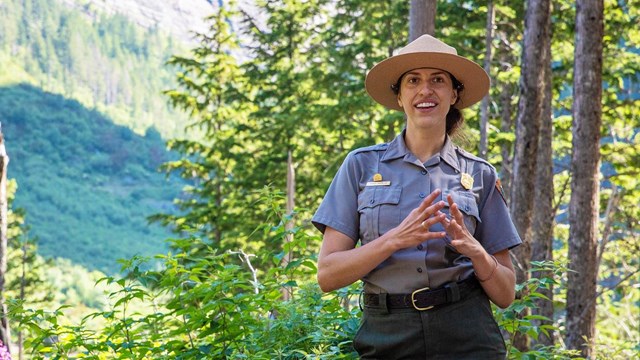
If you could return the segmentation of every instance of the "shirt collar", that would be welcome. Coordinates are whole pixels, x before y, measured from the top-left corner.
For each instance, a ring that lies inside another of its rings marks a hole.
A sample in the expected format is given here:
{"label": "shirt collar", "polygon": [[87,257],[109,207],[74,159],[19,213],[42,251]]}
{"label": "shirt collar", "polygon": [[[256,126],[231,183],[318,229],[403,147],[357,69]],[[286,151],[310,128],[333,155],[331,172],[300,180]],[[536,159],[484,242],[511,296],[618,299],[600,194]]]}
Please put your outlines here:
{"label": "shirt collar", "polygon": [[390,142],[385,152],[381,158],[381,161],[388,161],[407,156],[412,154],[407,147],[404,138],[406,130],[405,128],[401,133],[396,136],[393,141]]}
{"label": "shirt collar", "polygon": [[[385,152],[381,158],[381,161],[388,161],[400,158],[404,158],[404,160],[413,163],[417,161],[419,162],[407,147],[404,138],[406,130],[405,128],[401,133],[396,136],[393,141],[390,142]],[[460,170],[455,146],[448,135],[446,135],[445,142],[439,154],[427,161],[427,165],[435,165],[441,160],[443,161],[459,172]]]}
{"label": "shirt collar", "polygon": [[460,172],[459,163],[456,151],[456,147],[448,135],[446,135],[445,142],[443,147],[440,152],[440,158],[458,172]]}

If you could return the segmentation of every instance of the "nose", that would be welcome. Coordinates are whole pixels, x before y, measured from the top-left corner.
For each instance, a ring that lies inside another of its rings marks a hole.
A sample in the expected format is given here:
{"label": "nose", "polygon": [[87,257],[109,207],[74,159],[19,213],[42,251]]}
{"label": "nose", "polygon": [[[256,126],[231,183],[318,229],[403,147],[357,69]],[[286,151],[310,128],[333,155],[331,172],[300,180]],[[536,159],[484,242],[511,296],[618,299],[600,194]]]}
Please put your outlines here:
{"label": "nose", "polygon": [[424,84],[420,87],[419,94],[422,95],[429,94],[433,94],[434,91],[429,82],[424,82]]}

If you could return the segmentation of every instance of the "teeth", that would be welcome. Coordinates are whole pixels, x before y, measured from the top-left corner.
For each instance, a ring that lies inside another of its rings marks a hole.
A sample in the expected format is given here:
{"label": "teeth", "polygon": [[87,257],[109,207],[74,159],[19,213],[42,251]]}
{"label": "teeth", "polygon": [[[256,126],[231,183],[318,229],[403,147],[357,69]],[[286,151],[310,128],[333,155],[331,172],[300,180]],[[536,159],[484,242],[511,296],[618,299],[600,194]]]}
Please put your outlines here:
{"label": "teeth", "polygon": [[436,104],[432,102],[424,102],[417,104],[416,107],[421,108],[433,107],[437,105]]}

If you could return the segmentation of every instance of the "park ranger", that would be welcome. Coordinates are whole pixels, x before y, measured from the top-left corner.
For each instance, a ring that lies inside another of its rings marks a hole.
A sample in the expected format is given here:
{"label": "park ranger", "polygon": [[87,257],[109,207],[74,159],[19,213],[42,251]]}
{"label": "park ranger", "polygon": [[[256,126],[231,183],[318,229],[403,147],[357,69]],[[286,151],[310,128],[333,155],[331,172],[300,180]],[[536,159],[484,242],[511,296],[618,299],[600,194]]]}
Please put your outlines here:
{"label": "park ranger", "polygon": [[365,79],[366,90],[375,101],[390,109],[405,112],[406,127],[392,142],[354,150],[348,153],[311,222],[324,234],[318,261],[318,281],[322,291],[332,291],[360,280],[364,281],[363,318],[353,345],[363,359],[505,359],[504,341],[492,315],[489,300],[503,308],[511,304],[515,295],[515,274],[508,250],[522,243],[510,218],[495,169],[487,162],[466,152],[453,143],[451,137],[463,122],[461,110],[478,102],[489,92],[489,77],[479,65],[458,55],[454,48],[429,35],[424,35],[372,68]]}

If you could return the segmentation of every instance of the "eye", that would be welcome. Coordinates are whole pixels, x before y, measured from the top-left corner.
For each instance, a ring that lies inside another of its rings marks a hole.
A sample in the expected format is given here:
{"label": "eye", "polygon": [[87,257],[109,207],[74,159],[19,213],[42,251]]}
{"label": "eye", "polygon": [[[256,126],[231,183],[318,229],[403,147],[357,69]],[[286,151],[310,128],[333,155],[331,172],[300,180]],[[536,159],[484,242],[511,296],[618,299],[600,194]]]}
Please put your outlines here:
{"label": "eye", "polygon": [[418,77],[410,77],[407,79],[407,83],[410,84],[414,84],[418,83],[419,79]]}
{"label": "eye", "polygon": [[444,77],[442,76],[436,76],[432,78],[432,82],[435,83],[444,83],[445,81]]}

